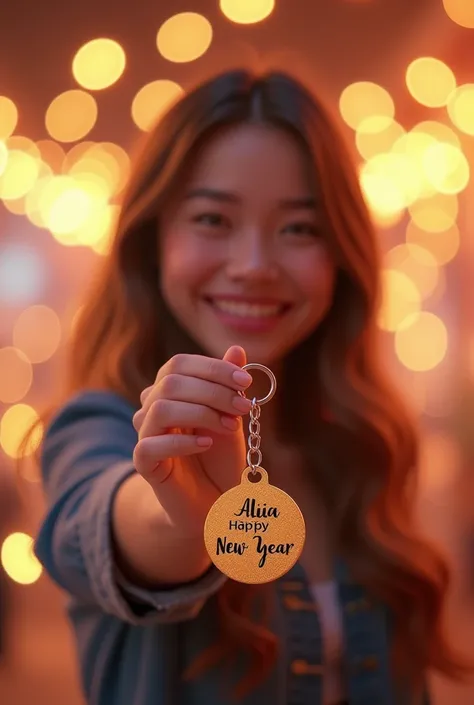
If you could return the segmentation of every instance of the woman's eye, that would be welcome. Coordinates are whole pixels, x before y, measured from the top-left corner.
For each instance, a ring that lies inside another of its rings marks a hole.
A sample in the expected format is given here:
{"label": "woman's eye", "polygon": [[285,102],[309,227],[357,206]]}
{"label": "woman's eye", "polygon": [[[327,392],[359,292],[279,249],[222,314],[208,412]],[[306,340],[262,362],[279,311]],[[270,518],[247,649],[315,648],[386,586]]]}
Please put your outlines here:
{"label": "woman's eye", "polygon": [[210,212],[208,213],[203,213],[198,215],[193,218],[193,221],[199,224],[214,227],[219,227],[223,226],[227,223],[224,218],[221,214],[217,213]]}
{"label": "woman's eye", "polygon": [[296,222],[288,224],[284,227],[283,232],[292,234],[301,235],[307,235],[314,236],[318,235],[318,228],[313,223],[303,222]]}

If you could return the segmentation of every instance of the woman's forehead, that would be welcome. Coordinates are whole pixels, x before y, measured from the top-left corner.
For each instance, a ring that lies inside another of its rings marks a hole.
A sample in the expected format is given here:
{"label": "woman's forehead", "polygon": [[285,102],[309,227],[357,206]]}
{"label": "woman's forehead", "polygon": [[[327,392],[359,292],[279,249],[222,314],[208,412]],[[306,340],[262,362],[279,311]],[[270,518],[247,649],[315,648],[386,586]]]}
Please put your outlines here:
{"label": "woman's forehead", "polygon": [[311,186],[309,176],[309,160],[295,139],[284,130],[269,126],[248,124],[229,128],[216,134],[199,149],[186,175],[186,182],[183,186],[186,192],[206,189],[228,193],[243,198],[248,194],[265,193],[279,199],[306,198],[311,197]]}

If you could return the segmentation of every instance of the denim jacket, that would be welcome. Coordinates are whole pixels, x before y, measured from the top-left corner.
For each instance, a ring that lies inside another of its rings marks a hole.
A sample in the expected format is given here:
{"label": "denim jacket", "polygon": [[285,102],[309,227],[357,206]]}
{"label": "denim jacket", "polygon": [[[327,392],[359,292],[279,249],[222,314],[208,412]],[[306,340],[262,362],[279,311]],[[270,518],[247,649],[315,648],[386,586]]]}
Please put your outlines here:
{"label": "denim jacket", "polygon": [[[196,680],[187,681],[179,676],[201,650],[212,643],[217,632],[215,595],[227,579],[214,568],[196,582],[170,590],[149,591],[129,583],[119,576],[114,561],[111,534],[111,509],[115,493],[122,482],[134,472],[132,456],[137,436],[132,424],[134,408],[113,393],[92,391],[78,395],[59,411],[46,431],[42,452],[42,470],[49,506],[36,543],[36,554],[51,577],[70,597],[68,611],[76,639],[84,691],[88,705],[230,705],[237,672],[228,676],[228,696],[223,694],[221,677],[212,669]],[[274,585],[278,606],[275,627],[282,646],[279,660],[270,676],[250,694],[240,701],[240,705],[322,705],[322,637],[317,611],[303,568],[298,564]],[[412,697],[395,683],[389,668],[389,621],[385,608],[372,602],[361,587],[352,581],[344,565],[339,560],[335,569],[343,621],[345,677],[348,704],[353,705],[412,705]]]}

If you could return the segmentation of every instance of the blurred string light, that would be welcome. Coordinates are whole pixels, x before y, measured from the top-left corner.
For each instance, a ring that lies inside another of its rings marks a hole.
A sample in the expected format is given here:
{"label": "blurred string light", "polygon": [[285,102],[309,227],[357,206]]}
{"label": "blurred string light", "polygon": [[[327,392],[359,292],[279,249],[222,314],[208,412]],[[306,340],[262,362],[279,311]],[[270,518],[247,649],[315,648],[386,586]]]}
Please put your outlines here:
{"label": "blurred string light", "polygon": [[33,584],[40,578],[43,569],[40,563],[34,554],[34,541],[32,537],[22,532],[16,532],[9,535],[4,541],[1,547],[0,556],[1,563],[6,573],[14,582],[25,585]]}
{"label": "blurred string light", "polygon": [[102,182],[96,183],[90,176],[81,183],[78,178],[64,175],[58,175],[49,180],[45,185],[39,199],[38,205],[41,219],[54,236],[65,244],[74,244],[68,242],[68,237],[62,240],[62,236],[68,236],[83,226],[97,214],[106,205],[108,196],[107,185]]}
{"label": "blurred string light", "polygon": [[243,24],[252,24],[260,22],[270,16],[275,7],[275,0],[220,0],[220,8],[225,17],[234,23]]}
{"label": "blurred string light", "polygon": [[389,268],[405,275],[416,284],[416,287],[422,300],[428,298],[436,289],[439,279],[439,266],[434,256],[427,250],[416,244],[411,244],[403,243],[396,246],[387,252],[385,256],[385,266]]}
{"label": "blurred string light", "polygon": [[119,43],[109,38],[98,38],[88,42],[79,49],[75,55],[72,64],[72,73],[77,83],[85,89],[97,91],[105,89],[116,83],[124,72],[126,64],[126,54]]}
{"label": "blurred string light", "polygon": [[23,403],[19,403],[11,406],[6,410],[0,420],[0,446],[6,455],[13,459],[19,458],[21,445],[27,432],[36,424],[27,445],[22,450],[25,456],[33,454],[40,444],[43,434],[43,426],[34,408],[27,404]]}
{"label": "blurred string light", "polygon": [[[408,215],[404,241],[386,252],[382,277],[382,302],[378,321],[380,328],[393,334],[395,353],[401,365],[412,372],[427,374],[439,366],[446,356],[448,347],[448,333],[445,323],[433,313],[424,309],[429,301],[431,306],[445,294],[446,278],[443,267],[457,255],[460,245],[460,235],[457,223],[459,198],[470,182],[470,166],[458,133],[446,124],[433,120],[425,120],[407,130],[395,120],[395,106],[389,93],[380,85],[368,82],[350,84],[341,94],[338,106],[343,119],[354,131],[355,145],[363,160],[359,174],[361,187],[376,224],[385,229],[400,223]],[[456,80],[450,68],[437,59],[422,57],[411,63],[406,72],[407,87],[414,98],[423,105],[435,108],[446,106],[454,127],[469,134],[474,131],[474,95],[471,91],[471,85],[456,87]],[[434,405],[423,392],[417,402],[423,412],[435,414]]]}
{"label": "blurred string light", "polygon": [[443,0],[444,9],[451,20],[462,27],[470,28],[474,28],[474,3],[470,0]]}
{"label": "blurred string light", "polygon": [[203,15],[193,12],[185,12],[172,16],[161,25],[157,34],[156,43],[159,53],[168,61],[179,63],[191,62],[202,56],[210,47],[213,35],[212,25]]}
{"label": "blurred string light", "polygon": [[16,128],[18,121],[18,110],[14,102],[9,98],[5,96],[0,96],[0,140],[4,140],[12,134]]}
{"label": "blurred string light", "polygon": [[96,145],[95,141],[87,140],[83,140],[80,142],[72,146],[68,149],[64,160],[62,165],[61,172],[66,174],[72,166],[90,149]]}
{"label": "blurred string light", "polygon": [[18,199],[26,195],[34,185],[41,171],[41,161],[32,154],[22,150],[16,149],[8,150],[8,157],[4,168],[0,177],[0,198],[5,201]]}
{"label": "blurred string light", "polygon": [[73,161],[68,155],[68,166],[66,170],[66,159],[62,169],[80,181],[88,180],[97,184],[101,184],[104,190],[111,196],[116,196],[122,191],[128,179],[130,167],[130,161],[126,152],[118,145],[109,142],[93,143]]}
{"label": "blurred string light", "polygon": [[5,208],[11,213],[15,215],[26,215],[26,207],[25,198],[21,197],[17,199],[4,200],[3,203]]}
{"label": "blurred string light", "polygon": [[408,156],[392,152],[379,154],[368,160],[362,167],[360,177],[362,189],[374,213],[388,216],[402,212],[411,204],[415,203],[420,194],[421,189],[419,175],[413,168],[411,161]]}
{"label": "blurred string light", "polygon": [[406,72],[406,84],[409,91],[412,96],[418,103],[431,108],[441,107],[447,104],[449,97],[456,87],[456,80],[453,72],[445,63],[438,59],[433,57],[419,57],[410,63]]}
{"label": "blurred string light", "polygon": [[[111,142],[84,142],[73,146],[66,152],[62,146],[51,140],[43,140],[36,144],[23,138],[10,138],[23,141],[17,144],[28,151],[30,157],[35,159],[39,165],[35,170],[36,180],[31,179],[19,188],[12,192],[11,177],[7,182],[10,190],[4,204],[13,213],[26,215],[34,226],[48,229],[56,240],[66,246],[84,245],[90,247],[99,254],[105,254],[110,244],[110,231],[116,220],[118,206],[114,202],[125,186],[130,168],[130,159],[123,148]],[[19,199],[9,197],[24,194]],[[0,189],[5,181],[0,179]]]}
{"label": "blurred string light", "polygon": [[415,125],[407,136],[408,142],[411,137],[411,143],[407,146],[415,151],[418,149],[422,151],[431,144],[439,142],[445,142],[461,149],[461,142],[458,135],[446,124],[432,120],[426,120]]}
{"label": "blurred string light", "polygon": [[422,230],[435,233],[445,231],[452,227],[456,222],[459,210],[457,195],[439,194],[435,194],[434,196],[420,200],[412,204],[408,207],[413,222]]}
{"label": "blurred string light", "polygon": [[183,91],[180,85],[170,80],[163,79],[154,81],[143,86],[138,92],[132,102],[132,117],[136,125],[143,131],[148,131],[164,112],[182,95]]}
{"label": "blurred string light", "polygon": [[456,194],[461,192],[467,187],[470,177],[470,168],[469,163],[463,152],[458,148],[446,143],[433,144],[428,146],[423,156],[423,167],[425,172],[426,180],[430,182],[437,192],[447,194]]}
{"label": "blurred string light", "polygon": [[422,311],[404,319],[402,326],[398,327],[395,333],[395,351],[400,361],[409,369],[416,372],[421,372],[433,369],[442,362],[447,353],[448,341],[448,335],[446,327],[441,319],[431,312]]}
{"label": "blurred string light", "polygon": [[411,219],[406,226],[406,243],[417,245],[430,252],[440,266],[446,265],[457,255],[460,245],[460,235],[458,225],[454,223],[444,231],[434,232],[430,232],[421,228]]}
{"label": "blurred string light", "polygon": [[379,154],[389,151],[405,133],[404,129],[397,121],[378,116],[374,116],[363,119],[356,128],[356,146],[360,155],[367,160]]}
{"label": "blurred string light", "polygon": [[421,301],[420,293],[413,281],[404,273],[395,269],[387,269],[382,272],[382,304],[379,316],[379,326],[384,330],[391,332],[395,332],[404,326],[406,320],[420,311]]}
{"label": "blurred string light", "polygon": [[462,132],[468,135],[474,136],[474,84],[465,84],[460,86],[451,94],[447,107],[449,116],[454,125]]}
{"label": "blurred string light", "polygon": [[433,232],[447,230],[456,220],[458,207],[456,196],[467,187],[470,177],[470,169],[468,161],[462,151],[446,143],[438,143],[429,140],[425,145],[425,149],[418,154],[400,151],[396,142],[391,151],[375,155],[362,165],[360,173],[361,186],[375,217],[379,216],[386,217],[403,213],[405,209],[409,210],[414,221],[423,229]]}
{"label": "blurred string light", "polygon": [[0,304],[11,306],[25,306],[41,297],[44,291],[46,274],[45,263],[36,249],[24,243],[16,242],[9,242],[4,240],[0,245]]}
{"label": "blurred string light", "polygon": [[61,170],[66,155],[63,147],[53,140],[43,139],[36,142],[36,146],[39,151],[40,157],[44,164],[47,164],[51,170],[57,172]]}
{"label": "blurred string light", "polygon": [[61,340],[61,324],[57,313],[46,305],[35,305],[27,308],[19,315],[14,325],[12,338],[15,348],[21,351],[31,363],[42,363],[50,359],[57,350]]}
{"label": "blurred string light", "polygon": [[48,134],[55,140],[66,143],[78,141],[87,135],[95,125],[98,114],[97,104],[93,96],[82,90],[75,89],[64,92],[55,98],[48,107],[45,118],[45,124]]}
{"label": "blurred string light", "polygon": [[0,176],[2,175],[6,167],[8,159],[8,150],[4,141],[0,141]]}
{"label": "blurred string light", "polygon": [[344,120],[352,129],[357,130],[364,120],[378,118],[379,129],[384,126],[388,127],[395,115],[395,105],[393,99],[387,90],[376,83],[364,81],[351,84],[344,89],[340,96],[339,103],[340,112]]}
{"label": "blurred string light", "polygon": [[7,404],[12,404],[17,402],[24,398],[30,389],[33,379],[32,365],[24,353],[20,350],[12,346],[0,348],[0,402]]}

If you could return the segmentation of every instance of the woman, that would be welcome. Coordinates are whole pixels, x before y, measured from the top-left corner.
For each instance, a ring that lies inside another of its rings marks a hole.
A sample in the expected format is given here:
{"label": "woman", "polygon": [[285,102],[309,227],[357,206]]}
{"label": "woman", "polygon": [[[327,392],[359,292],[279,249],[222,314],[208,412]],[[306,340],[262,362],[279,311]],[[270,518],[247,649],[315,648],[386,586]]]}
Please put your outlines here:
{"label": "woman", "polygon": [[[51,576],[71,597],[70,616],[76,634],[86,699],[92,705],[223,705],[228,703],[298,705],[410,705],[425,702],[427,668],[458,677],[464,669],[444,638],[441,615],[449,577],[443,560],[416,532],[413,520],[413,483],[418,444],[410,418],[379,371],[375,346],[380,267],[375,237],[350,159],[327,112],[297,81],[282,73],[256,77],[238,70],[216,77],[180,99],[150,134],[129,182],[113,246],[77,324],[69,368],[69,398],[49,424],[42,450],[42,467],[50,508],[37,540],[37,554]],[[222,492],[237,484],[246,462],[242,417],[250,408],[240,392],[257,396],[268,382],[251,378],[241,369],[247,360],[266,364],[277,374],[279,392],[262,414],[264,463],[272,483],[286,490],[298,503],[306,519],[307,537],[301,560],[283,579],[262,587],[233,583],[212,567],[203,544],[203,522],[210,507]]]}

